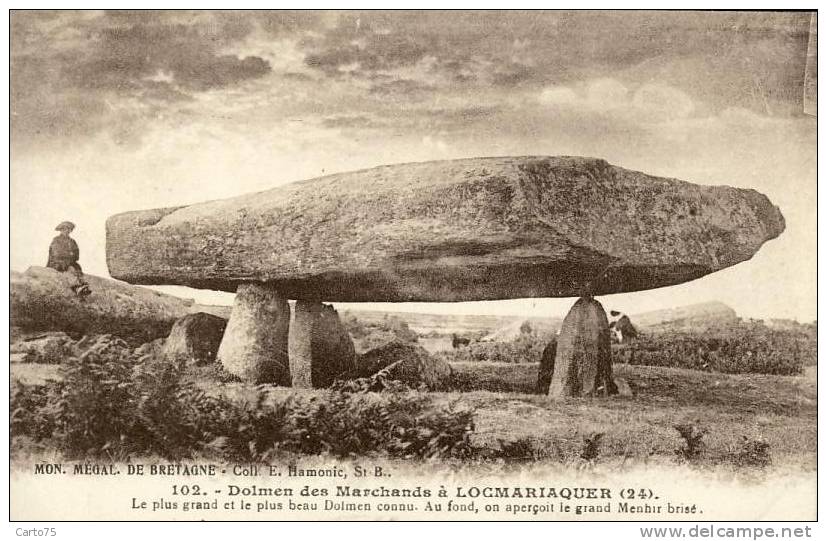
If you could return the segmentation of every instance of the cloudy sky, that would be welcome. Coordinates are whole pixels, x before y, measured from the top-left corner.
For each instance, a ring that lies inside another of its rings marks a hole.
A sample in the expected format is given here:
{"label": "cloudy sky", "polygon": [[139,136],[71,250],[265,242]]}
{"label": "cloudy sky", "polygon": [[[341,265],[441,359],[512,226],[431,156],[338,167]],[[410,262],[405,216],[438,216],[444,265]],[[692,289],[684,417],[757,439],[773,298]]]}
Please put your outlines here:
{"label": "cloudy sky", "polygon": [[[664,12],[58,12],[11,12],[11,267],[16,270],[43,264],[55,224],[65,219],[74,220],[85,271],[106,276],[104,222],[109,215],[128,210],[177,205],[233,196],[319,175],[391,163],[490,155],[580,155],[600,157],[624,167],[700,183],[752,187],[768,195],[786,216],[787,231],[747,262],[681,286],[604,298],[605,306],[634,312],[709,300],[725,301],[746,317],[791,317],[806,321],[816,318],[816,120],[804,98],[811,17],[808,13]],[[449,305],[395,305],[396,309],[562,316],[572,300],[535,299]],[[172,288],[168,289],[207,302],[229,302],[228,295]]]}

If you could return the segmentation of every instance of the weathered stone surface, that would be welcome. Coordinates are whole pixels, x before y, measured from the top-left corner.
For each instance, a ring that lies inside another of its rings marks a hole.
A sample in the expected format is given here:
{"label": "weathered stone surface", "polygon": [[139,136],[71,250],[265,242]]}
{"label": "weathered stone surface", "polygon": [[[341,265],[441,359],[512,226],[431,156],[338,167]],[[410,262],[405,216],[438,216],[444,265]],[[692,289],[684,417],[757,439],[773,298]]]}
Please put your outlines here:
{"label": "weathered stone surface", "polygon": [[601,304],[593,298],[580,298],[571,309],[564,320],[557,341],[557,348],[549,392],[549,396],[556,398],[571,396],[592,396],[602,390],[607,394],[615,394],[617,390],[612,379],[612,370],[609,327],[607,317]]}
{"label": "weathered stone surface", "polygon": [[537,391],[538,394],[548,394],[550,385],[554,371],[556,353],[557,349],[557,341],[554,337],[543,350],[538,374]]}
{"label": "weathered stone surface", "polygon": [[291,316],[288,337],[288,352],[291,386],[299,388],[312,388],[313,330],[317,319],[317,315],[321,308],[321,303],[309,301],[300,305],[296,304]]}
{"label": "weathered stone surface", "polygon": [[26,331],[63,331],[77,338],[84,335],[99,334],[112,334],[122,338],[135,346],[167,335],[175,321],[190,311],[192,302],[141,287],[90,275],[85,275],[93,293],[81,301],[69,287],[74,281],[70,274],[43,267],[31,267],[24,273],[12,272],[10,279],[10,316],[11,324]]}
{"label": "weathered stone surface", "polygon": [[295,305],[289,331],[288,348],[292,386],[304,388],[322,388],[329,387],[337,377],[354,369],[355,351],[353,341],[342,324],[338,314],[332,306],[313,301],[298,300]]}
{"label": "weathered stone surface", "polygon": [[287,300],[275,289],[259,284],[242,284],[238,289],[232,311],[216,357],[227,371],[245,381],[260,383],[271,383],[287,386],[291,384],[288,360],[287,346],[290,317],[290,310]]}
{"label": "weathered stone surface", "polygon": [[394,340],[368,351],[357,358],[355,371],[348,375],[348,379],[370,377],[383,369],[387,369],[387,379],[398,381],[414,386],[422,384],[431,389],[438,389],[451,374],[451,367],[447,362],[431,355],[419,345]]}
{"label": "weathered stone surface", "polygon": [[187,365],[204,365],[214,362],[227,324],[226,319],[202,312],[189,314],[176,321],[164,344],[161,354],[166,360]]}
{"label": "weathered stone surface", "polygon": [[112,216],[107,223],[107,259],[111,275],[135,284],[171,284],[234,291],[239,283],[254,281],[270,283],[286,297],[330,301],[461,301],[529,297],[562,297],[635,291],[682,283],[751,258],[763,243],[784,231],[784,218],[765,196],[755,191],[721,186],[701,186],[624,169],[599,159],[575,157],[502,157],[393,165],[297,182],[264,192],[183,207],[131,212]]}

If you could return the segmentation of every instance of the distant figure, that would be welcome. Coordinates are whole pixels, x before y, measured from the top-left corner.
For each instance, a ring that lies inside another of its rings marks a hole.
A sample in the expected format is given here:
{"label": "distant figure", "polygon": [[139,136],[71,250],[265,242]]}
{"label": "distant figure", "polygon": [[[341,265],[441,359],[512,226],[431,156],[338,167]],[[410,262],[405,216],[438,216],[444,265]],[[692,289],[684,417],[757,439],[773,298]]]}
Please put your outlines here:
{"label": "distant figure", "polygon": [[639,334],[637,330],[631,322],[628,316],[617,311],[613,310],[610,313],[611,317],[609,327],[615,337],[619,343],[626,343],[638,337]]}
{"label": "distant figure", "polygon": [[70,221],[63,221],[54,229],[61,233],[53,239],[49,249],[47,267],[52,268],[60,272],[70,271],[75,278],[75,282],[71,287],[75,294],[83,298],[90,294],[91,290],[85,280],[80,264],[78,263],[79,257],[79,249],[77,243],[69,236],[76,226]]}
{"label": "distant figure", "polygon": [[452,335],[452,345],[455,350],[461,346],[468,346],[470,343],[470,339],[458,337],[454,332]]}

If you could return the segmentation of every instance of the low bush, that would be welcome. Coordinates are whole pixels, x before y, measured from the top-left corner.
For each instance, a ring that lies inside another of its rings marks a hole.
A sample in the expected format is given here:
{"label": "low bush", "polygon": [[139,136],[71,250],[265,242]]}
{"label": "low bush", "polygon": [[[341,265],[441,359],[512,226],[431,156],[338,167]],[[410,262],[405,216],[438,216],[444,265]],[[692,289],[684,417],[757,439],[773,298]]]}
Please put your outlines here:
{"label": "low bush", "polygon": [[680,460],[687,461],[693,461],[699,458],[706,446],[702,439],[708,432],[705,428],[700,428],[690,423],[674,425],[675,429],[680,435],[683,440],[683,445],[675,450],[675,453]]}
{"label": "low bush", "polygon": [[396,316],[386,314],[380,322],[365,322],[361,320],[354,314],[349,312],[345,312],[342,317],[342,323],[353,339],[359,340],[368,337],[375,333],[392,335],[399,340],[405,342],[416,342],[419,336],[416,332],[409,328],[407,322]]}
{"label": "low bush", "polygon": [[156,455],[173,460],[210,456],[235,461],[259,461],[283,451],[311,454],[329,453],[336,456],[379,455],[398,457],[437,457],[464,456],[470,453],[470,437],[474,429],[472,412],[433,404],[428,396],[411,392],[369,393],[274,394],[260,386],[251,401],[234,401],[208,394],[182,376],[179,368],[144,355],[139,358],[128,349],[110,344],[93,348],[79,357],[67,359],[62,366],[63,379],[42,385],[15,384],[11,398],[11,435],[54,445],[69,458],[104,456],[111,458]]}
{"label": "low bush", "polygon": [[771,329],[758,323],[743,323],[713,332],[699,333],[673,331],[646,335],[629,344],[613,349],[614,361],[639,365],[662,366],[728,373],[757,373],[779,375],[794,375],[802,373],[804,363],[814,350],[805,337],[787,331]]}
{"label": "low bush", "polygon": [[580,458],[588,462],[594,462],[600,454],[600,448],[604,433],[595,433],[588,436],[583,436],[583,445]]}
{"label": "low bush", "polygon": [[419,339],[419,335],[409,327],[405,321],[396,316],[387,315],[378,322],[366,322],[357,318],[353,313],[345,312],[342,317],[342,323],[352,338],[357,352],[364,352],[381,346],[392,341],[399,341],[405,343],[416,343]]}
{"label": "low bush", "polygon": [[511,441],[503,440],[499,440],[499,449],[493,453],[494,457],[512,461],[520,461],[535,460],[539,458],[537,446],[531,438],[525,437]]}
{"label": "low bush", "polygon": [[27,435],[36,440],[50,438],[56,429],[57,425],[56,397],[50,395],[55,389],[45,385],[25,385],[18,381],[14,381],[11,389],[10,400],[10,434],[15,435]]}
{"label": "low bush", "polygon": [[345,393],[389,392],[406,392],[418,390],[428,391],[424,384],[420,386],[422,388],[415,388],[404,382],[392,379],[389,373],[388,367],[387,367],[370,376],[351,379],[343,379],[337,380],[331,385],[330,390]]}
{"label": "low bush", "polygon": [[552,337],[539,337],[535,334],[523,333],[513,340],[508,342],[472,342],[467,346],[436,353],[448,362],[489,362],[512,363],[534,363],[540,361],[544,348]]}
{"label": "low bush", "polygon": [[[789,329],[771,328],[760,322],[742,322],[730,326],[698,332],[673,330],[644,334],[630,343],[612,345],[614,363],[682,368],[724,373],[756,373],[778,375],[796,375],[802,373],[804,366],[815,364],[817,342],[814,333]],[[468,346],[436,353],[448,362],[475,362],[530,363],[539,362],[544,348],[555,337],[524,333],[510,342],[472,342]]]}
{"label": "low bush", "polygon": [[742,436],[741,441],[730,451],[730,461],[737,466],[741,467],[748,466],[763,468],[769,466],[772,462],[770,452],[770,444],[760,439],[753,439],[747,436]]}

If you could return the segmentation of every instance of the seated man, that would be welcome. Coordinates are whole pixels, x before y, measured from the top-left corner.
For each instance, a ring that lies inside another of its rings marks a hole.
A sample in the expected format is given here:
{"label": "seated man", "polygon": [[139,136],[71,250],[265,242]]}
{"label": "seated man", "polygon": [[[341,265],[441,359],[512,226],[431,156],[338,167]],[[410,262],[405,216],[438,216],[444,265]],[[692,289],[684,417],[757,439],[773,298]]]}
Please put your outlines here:
{"label": "seated man", "polygon": [[61,233],[54,238],[50,246],[47,267],[52,268],[60,272],[70,271],[75,276],[75,282],[71,288],[78,296],[82,298],[90,294],[91,290],[84,279],[82,269],[78,262],[79,258],[79,249],[77,243],[69,236],[75,227],[72,222],[64,221],[54,229]]}
{"label": "seated man", "polygon": [[609,326],[614,338],[620,343],[626,343],[638,337],[639,333],[632,323],[628,316],[616,310],[610,311]]}

